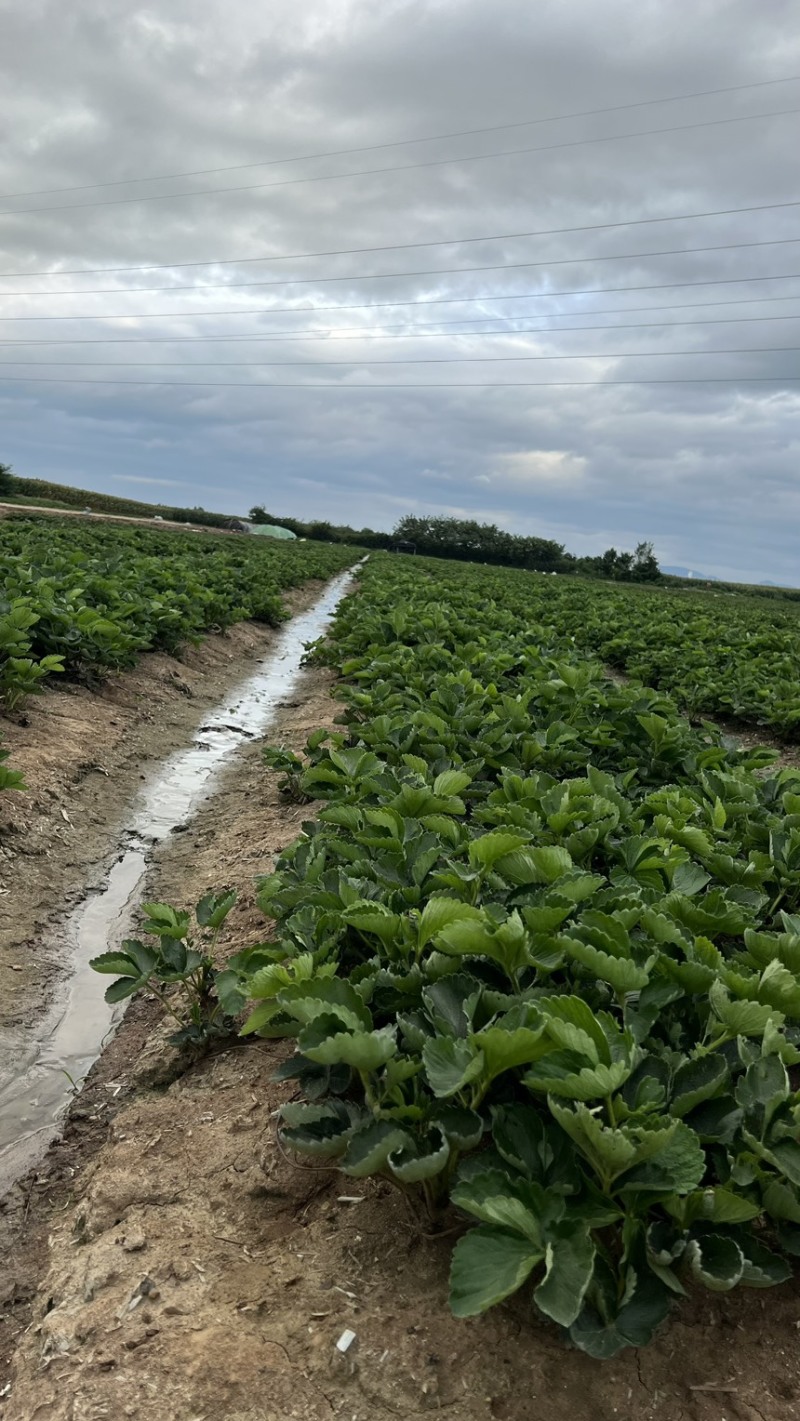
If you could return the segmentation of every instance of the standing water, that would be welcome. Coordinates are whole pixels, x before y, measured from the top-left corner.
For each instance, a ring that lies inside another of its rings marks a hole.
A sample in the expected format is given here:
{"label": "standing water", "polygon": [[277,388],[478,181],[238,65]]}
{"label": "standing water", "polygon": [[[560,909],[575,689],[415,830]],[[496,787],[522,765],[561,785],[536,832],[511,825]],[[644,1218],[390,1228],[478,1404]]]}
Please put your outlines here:
{"label": "standing water", "polygon": [[41,1021],[0,1043],[0,1196],[44,1154],[70,1101],[121,1018],[126,1004],[109,1006],[103,998],[109,979],[89,968],[90,959],[119,945],[131,932],[140,889],[153,851],[193,814],[223,766],[243,741],[267,730],[282,700],[291,692],[300,676],[305,647],[323,633],[354,575],[348,571],[330,583],[314,607],[293,619],[282,631],[274,651],[197,732],[191,747],[168,758],[150,777],[131,808],[126,850],[112,869],[102,890],[86,899],[58,928],[59,949],[69,960],[68,972],[57,990],[57,1000]]}

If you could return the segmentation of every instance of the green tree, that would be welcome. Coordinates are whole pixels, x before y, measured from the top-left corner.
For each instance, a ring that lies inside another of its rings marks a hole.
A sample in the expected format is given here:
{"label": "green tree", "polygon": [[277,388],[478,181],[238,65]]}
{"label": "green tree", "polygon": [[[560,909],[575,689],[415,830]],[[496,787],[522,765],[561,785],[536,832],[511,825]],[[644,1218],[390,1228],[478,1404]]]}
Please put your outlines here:
{"label": "green tree", "polygon": [[429,517],[406,516],[394,529],[394,543],[413,543],[420,554],[527,568],[539,571],[567,571],[574,561],[566,554],[563,546],[553,541],[530,536],[519,536],[500,529],[495,525],[443,516]]}
{"label": "green tree", "polygon": [[249,520],[256,524],[266,524],[270,522],[270,518],[265,509],[262,505],[255,505],[250,510],[248,516]]}
{"label": "green tree", "polygon": [[15,490],[15,480],[13,476],[11,466],[0,462],[0,498],[7,498],[14,494]]}
{"label": "green tree", "polygon": [[652,542],[643,541],[638,544],[633,555],[631,570],[631,580],[643,582],[649,582],[658,581],[661,576],[659,565],[655,556]]}

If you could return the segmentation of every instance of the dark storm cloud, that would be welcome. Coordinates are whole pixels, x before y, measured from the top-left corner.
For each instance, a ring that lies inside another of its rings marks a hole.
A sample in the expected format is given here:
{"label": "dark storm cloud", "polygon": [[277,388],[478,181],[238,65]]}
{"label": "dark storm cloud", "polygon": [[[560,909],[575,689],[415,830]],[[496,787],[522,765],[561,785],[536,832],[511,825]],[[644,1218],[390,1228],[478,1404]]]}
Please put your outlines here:
{"label": "dark storm cloud", "polygon": [[[635,11],[626,3],[453,0],[375,4],[336,0],[254,7],[246,0],[177,0],[149,8],[111,0],[0,8],[5,75],[0,103],[0,188],[0,209],[41,209],[0,216],[0,272],[0,292],[42,292],[1,299],[3,316],[117,316],[117,321],[2,321],[5,341],[160,337],[160,344],[0,345],[0,361],[58,362],[41,367],[4,362],[1,374],[87,380],[293,382],[299,389],[0,383],[0,455],[27,473],[155,499],[245,510],[257,500],[273,509],[388,527],[406,510],[458,512],[558,538],[579,553],[652,536],[663,560],[732,575],[800,581],[795,559],[800,392],[798,351],[728,354],[732,348],[800,345],[800,274],[800,207],[617,229],[489,240],[492,235],[797,200],[797,115],[762,116],[800,106],[800,82],[424,143],[413,138],[800,74],[800,43],[790,4],[711,0],[692,6],[691,22],[668,0]],[[24,278],[24,272],[205,261],[155,272]],[[278,261],[291,253],[445,240],[446,246]],[[437,324],[502,315],[518,329],[468,337]],[[125,184],[122,180],[269,160],[293,160],[229,173]],[[282,286],[135,293],[137,288],[261,280]],[[543,382],[517,389],[378,388],[385,383],[430,386],[494,381]],[[179,342],[176,337],[295,332],[294,340]],[[128,204],[111,199],[249,186],[255,189]],[[402,145],[299,162],[299,156],[400,141]],[[645,131],[732,117],[745,120],[668,134]],[[585,389],[550,381],[659,381]],[[443,159],[452,163],[340,178],[336,176]],[[360,335],[424,331],[425,339],[361,340]],[[586,356],[483,363],[484,356]],[[341,361],[349,364],[266,366],[257,362]],[[505,148],[550,150],[482,159]],[[665,383],[723,375],[731,383]],[[601,294],[549,296],[592,287]],[[155,372],[126,362],[161,361]]]}

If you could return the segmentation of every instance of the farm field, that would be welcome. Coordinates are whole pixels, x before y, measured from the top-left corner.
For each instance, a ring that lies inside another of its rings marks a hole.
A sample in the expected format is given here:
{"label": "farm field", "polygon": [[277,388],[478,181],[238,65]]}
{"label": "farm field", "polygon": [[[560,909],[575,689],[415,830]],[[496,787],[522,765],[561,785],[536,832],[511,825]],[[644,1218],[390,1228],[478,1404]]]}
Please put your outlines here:
{"label": "farm field", "polygon": [[276,626],[284,617],[280,591],[315,577],[329,577],[354,561],[353,551],[323,544],[275,547],[227,538],[188,539],[182,533],[85,526],[22,519],[0,524],[0,647],[3,653],[0,692],[5,701],[34,689],[41,676],[63,670],[76,675],[131,665],[144,650],[171,650],[211,629],[221,630],[246,618]]}
{"label": "farm field", "polygon": [[[329,577],[354,562],[354,551],[322,544],[276,547],[220,536],[188,538],[184,534],[135,528],[77,526],[70,522],[45,519],[16,519],[0,523],[0,707],[12,713],[27,697],[40,691],[45,678],[61,675],[88,682],[110,670],[132,666],[144,651],[173,652],[210,631],[220,632],[245,618],[276,627],[286,617],[280,593],[310,580]],[[0,762],[0,788],[14,788],[16,772]]]}
{"label": "farm field", "polygon": [[[769,730],[779,737],[795,741],[800,734],[800,673],[798,612],[794,603],[750,593],[678,590],[667,587],[615,587],[611,584],[529,575],[523,606],[551,636],[573,638],[576,646],[648,685],[667,691],[688,715],[726,717]],[[508,573],[511,578],[527,575]]]}
{"label": "farm field", "polygon": [[[152,929],[145,954],[97,964],[134,990],[164,981],[178,1003],[178,948],[190,931],[182,912],[204,892],[239,886],[240,898],[219,939],[233,953],[246,1035],[226,1052],[173,1070],[169,1090],[148,1091],[134,1064],[144,1039],[169,1062],[152,1007],[138,1000],[89,1089],[94,1163],[55,1233],[43,1294],[57,1303],[25,1345],[7,1417],[110,1400],[124,1370],[133,1408],[166,1385],[178,1421],[214,1404],[214,1384],[197,1344],[227,1352],[224,1383],[238,1419],[260,1417],[245,1393],[268,1373],[277,1415],[413,1416],[444,1405],[456,1417],[521,1421],[537,1394],[555,1419],[633,1414],[656,1418],[792,1418],[797,1395],[795,1258],[800,1252],[800,1094],[800,770],[772,769],[773,751],[729,749],[713,725],[691,726],[670,697],[706,676],[698,713],[714,709],[791,734],[793,614],[737,606],[736,637],[720,643],[725,604],[480,567],[381,555],[370,559],[315,655],[295,713],[284,713],[266,751],[251,745],[233,779],[153,876],[153,896],[176,907]],[[146,1325],[100,1326],[145,1274],[158,1282]],[[683,615],[701,661],[690,675],[662,639]],[[331,1346],[346,1325],[359,1335],[353,1372],[330,1359]],[[70,1358],[57,1394],[37,1369],[41,1348]],[[655,682],[618,685],[603,672],[604,660]],[[231,564],[209,590],[224,602],[226,582],[251,572]],[[124,1081],[117,1114],[107,1110],[104,1082]],[[174,1242],[181,1234],[193,1264],[182,1277]],[[114,1242],[122,1225],[150,1251]],[[199,1207],[184,1202],[187,1167]],[[732,678],[740,701],[722,707]]]}

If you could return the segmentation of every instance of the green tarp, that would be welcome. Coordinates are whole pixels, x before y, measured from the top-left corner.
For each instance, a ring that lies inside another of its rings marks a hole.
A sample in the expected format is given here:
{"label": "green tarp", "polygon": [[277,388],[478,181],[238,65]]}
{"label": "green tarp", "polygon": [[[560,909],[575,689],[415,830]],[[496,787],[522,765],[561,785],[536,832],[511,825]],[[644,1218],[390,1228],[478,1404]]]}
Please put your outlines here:
{"label": "green tarp", "polygon": [[261,524],[251,524],[250,529],[251,533],[260,536],[265,536],[274,538],[291,540],[296,539],[296,534],[286,528],[275,525]]}

